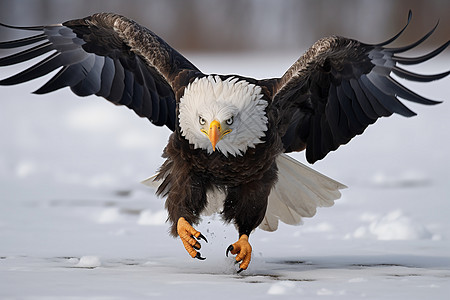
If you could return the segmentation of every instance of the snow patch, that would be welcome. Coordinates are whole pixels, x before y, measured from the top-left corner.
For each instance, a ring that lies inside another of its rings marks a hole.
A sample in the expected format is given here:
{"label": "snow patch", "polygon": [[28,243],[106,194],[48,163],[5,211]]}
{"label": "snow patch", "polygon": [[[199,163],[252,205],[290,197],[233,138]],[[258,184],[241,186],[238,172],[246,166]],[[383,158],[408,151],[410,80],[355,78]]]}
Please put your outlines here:
{"label": "snow patch", "polygon": [[114,223],[121,222],[123,218],[122,217],[118,208],[114,207],[113,208],[109,208],[101,212],[100,216],[98,218],[98,223],[103,224],[109,224]]}
{"label": "snow patch", "polygon": [[84,268],[96,268],[100,266],[101,266],[101,262],[99,258],[100,257],[94,256],[82,256],[79,261],[75,266],[75,267]]}
{"label": "snow patch", "polygon": [[94,188],[107,187],[113,187],[118,185],[117,180],[117,179],[113,174],[105,173],[100,173],[102,174],[97,174],[92,176],[87,180],[87,184],[92,187]]}
{"label": "snow patch", "polygon": [[426,175],[422,173],[417,171],[409,170],[396,175],[395,174],[387,175],[385,173],[381,172],[376,173],[372,178],[371,181],[372,184],[377,187],[387,188],[410,187],[414,187],[427,185],[430,183],[430,179]]}
{"label": "snow patch", "polygon": [[140,225],[164,225],[167,219],[167,213],[165,210],[161,210],[154,212],[150,210],[143,210],[140,214],[139,218],[137,223]]}
{"label": "snow patch", "polygon": [[378,219],[379,217],[379,215],[374,213],[368,212],[362,214],[358,217],[360,221],[367,222],[372,222]]}
{"label": "snow patch", "polygon": [[404,215],[401,210],[395,210],[381,217],[375,217],[375,215],[366,214],[367,219],[372,220],[368,226],[362,226],[356,229],[351,235],[347,235],[346,238],[374,238],[378,240],[410,240],[433,239],[433,236],[426,227],[410,217]]}
{"label": "snow patch", "polygon": [[294,288],[295,288],[295,284],[292,282],[287,281],[283,281],[281,282],[272,284],[269,289],[267,293],[267,294],[272,295],[284,295],[286,294]]}
{"label": "snow patch", "polygon": [[314,225],[305,226],[305,227],[301,229],[305,232],[314,233],[321,233],[330,232],[334,230],[334,229],[333,225],[327,222],[321,222],[321,223]]}
{"label": "snow patch", "polygon": [[367,282],[367,279],[360,277],[355,277],[357,278],[352,278],[347,281],[350,283],[358,283]]}
{"label": "snow patch", "polygon": [[330,289],[324,288],[322,288],[318,290],[317,293],[318,296],[330,296],[334,295],[343,296],[347,294],[346,290],[340,290],[336,291],[336,292]]}
{"label": "snow patch", "polygon": [[15,173],[17,177],[23,179],[32,175],[37,172],[37,168],[35,163],[31,161],[20,161],[15,168]]}
{"label": "snow patch", "polygon": [[322,288],[317,291],[317,295],[322,296],[329,296],[334,294],[334,292],[332,290],[324,288]]}

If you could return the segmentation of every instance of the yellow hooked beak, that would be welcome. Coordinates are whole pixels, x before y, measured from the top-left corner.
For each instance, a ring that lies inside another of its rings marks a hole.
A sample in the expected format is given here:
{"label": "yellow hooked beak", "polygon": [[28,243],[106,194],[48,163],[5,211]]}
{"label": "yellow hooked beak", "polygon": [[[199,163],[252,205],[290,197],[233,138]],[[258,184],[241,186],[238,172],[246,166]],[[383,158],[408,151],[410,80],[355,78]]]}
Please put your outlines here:
{"label": "yellow hooked beak", "polygon": [[206,135],[207,135],[212,145],[213,149],[213,151],[215,151],[216,145],[222,138],[225,135],[231,132],[231,129],[223,130],[221,124],[216,120],[215,120],[210,123],[209,130],[207,133],[205,129],[200,130]]}
{"label": "yellow hooked beak", "polygon": [[208,136],[210,140],[213,147],[213,151],[215,151],[215,147],[217,143],[221,138],[222,136],[221,131],[221,127],[220,123],[216,120],[215,120],[210,123],[209,133],[208,131]]}

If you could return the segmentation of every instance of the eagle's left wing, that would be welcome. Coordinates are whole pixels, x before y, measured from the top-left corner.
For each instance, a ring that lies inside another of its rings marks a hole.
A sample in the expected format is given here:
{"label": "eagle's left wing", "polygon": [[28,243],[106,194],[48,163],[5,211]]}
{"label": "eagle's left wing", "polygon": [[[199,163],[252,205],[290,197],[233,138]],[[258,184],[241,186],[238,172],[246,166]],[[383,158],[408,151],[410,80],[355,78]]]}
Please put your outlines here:
{"label": "eagle's left wing", "polygon": [[311,163],[324,158],[329,152],[337,149],[340,145],[348,143],[353,137],[362,133],[368,125],[373,124],[378,118],[396,113],[409,117],[416,114],[406,107],[397,97],[425,105],[432,105],[440,102],[427,99],[406,88],[389,75],[392,73],[407,80],[422,82],[427,82],[440,79],[450,74],[450,71],[433,75],[416,74],[401,68],[396,64],[413,65],[426,61],[442,52],[450,43],[450,41],[428,54],[414,58],[404,57],[397,55],[415,47],[428,38],[434,31],[437,25],[421,39],[410,45],[398,48],[385,48],[403,32],[412,17],[410,12],[407,25],[394,37],[383,43],[375,45],[364,44],[355,40],[335,36],[324,38],[315,43],[281,78],[276,79],[278,87],[275,91],[271,105],[273,115],[277,116],[279,129],[282,135],[285,152],[300,151],[306,149],[306,158]]}

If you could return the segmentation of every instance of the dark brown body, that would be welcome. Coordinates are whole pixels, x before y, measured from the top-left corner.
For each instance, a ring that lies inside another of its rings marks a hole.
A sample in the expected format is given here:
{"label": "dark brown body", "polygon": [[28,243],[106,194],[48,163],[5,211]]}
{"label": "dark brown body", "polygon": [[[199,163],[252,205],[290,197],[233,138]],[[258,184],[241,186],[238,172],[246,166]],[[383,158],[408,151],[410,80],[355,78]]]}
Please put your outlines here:
{"label": "dark brown body", "polygon": [[271,189],[277,180],[277,170],[275,159],[283,150],[281,139],[277,131],[272,129],[274,124],[270,124],[262,143],[253,148],[248,148],[244,155],[235,157],[230,155],[227,157],[218,151],[208,154],[205,150],[195,149],[181,134],[178,126],[169,139],[168,144],[164,150],[163,157],[167,159],[161,167],[157,179],[164,179],[158,190],[158,195],[167,196],[166,205],[169,215],[168,219],[172,223],[171,234],[177,236],[176,224],[179,218],[184,217],[190,224],[198,224],[202,212],[207,205],[207,191],[215,186],[225,192],[226,197],[221,215],[226,222],[232,222],[238,227],[239,235],[245,234],[249,235],[263,220],[266,210],[268,197]]}

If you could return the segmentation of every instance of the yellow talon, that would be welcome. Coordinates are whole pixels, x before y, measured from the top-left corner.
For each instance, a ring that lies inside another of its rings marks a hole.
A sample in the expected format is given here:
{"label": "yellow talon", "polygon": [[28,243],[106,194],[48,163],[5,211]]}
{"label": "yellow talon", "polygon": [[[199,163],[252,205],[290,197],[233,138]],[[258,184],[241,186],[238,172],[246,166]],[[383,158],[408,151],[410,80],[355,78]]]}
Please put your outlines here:
{"label": "yellow talon", "polygon": [[186,250],[192,258],[196,258],[202,260],[206,258],[201,257],[200,253],[195,250],[201,249],[201,244],[196,239],[203,239],[207,242],[206,238],[198,231],[193,228],[183,217],[179,217],[177,224],[177,232]]}
{"label": "yellow talon", "polygon": [[242,271],[247,269],[249,264],[251,260],[252,247],[248,241],[248,236],[244,234],[242,235],[241,235],[238,241],[228,247],[226,252],[226,256],[228,256],[228,252],[230,252],[234,255],[237,254],[235,258],[237,262],[241,262],[240,266],[240,270],[237,272],[239,273]]}

